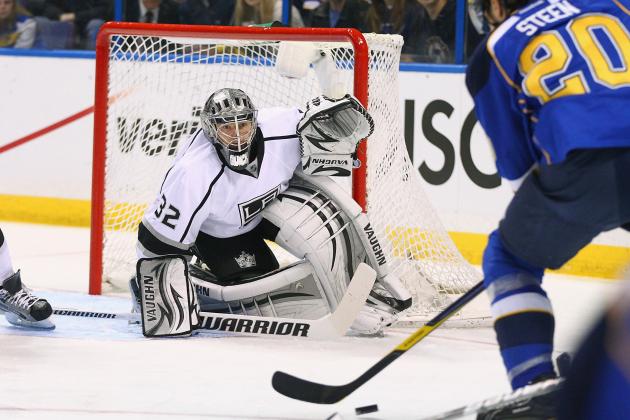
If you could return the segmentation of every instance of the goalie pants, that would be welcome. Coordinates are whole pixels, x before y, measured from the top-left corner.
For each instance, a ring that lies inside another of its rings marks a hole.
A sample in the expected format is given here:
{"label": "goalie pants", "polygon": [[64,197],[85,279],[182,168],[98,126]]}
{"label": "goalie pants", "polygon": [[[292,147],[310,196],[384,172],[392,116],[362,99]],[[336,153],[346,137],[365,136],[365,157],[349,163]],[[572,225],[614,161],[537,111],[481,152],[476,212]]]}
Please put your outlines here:
{"label": "goalie pants", "polygon": [[539,377],[553,374],[551,355],[553,348],[554,319],[551,304],[541,285],[544,268],[559,268],[590,242],[599,233],[620,227],[630,230],[630,149],[599,149],[572,151],[563,163],[541,167],[529,175],[510,203],[497,231],[490,235],[483,261],[484,282],[491,301],[496,333],[504,362],[513,388],[518,388]]}
{"label": "goalie pants", "polygon": [[219,238],[200,232],[195,242],[196,254],[209,268],[219,282],[225,285],[237,283],[241,280],[265,274],[278,268],[279,264],[273,253],[263,239],[273,240],[278,232],[277,228],[264,219],[261,223],[252,230],[244,234],[228,238]]}

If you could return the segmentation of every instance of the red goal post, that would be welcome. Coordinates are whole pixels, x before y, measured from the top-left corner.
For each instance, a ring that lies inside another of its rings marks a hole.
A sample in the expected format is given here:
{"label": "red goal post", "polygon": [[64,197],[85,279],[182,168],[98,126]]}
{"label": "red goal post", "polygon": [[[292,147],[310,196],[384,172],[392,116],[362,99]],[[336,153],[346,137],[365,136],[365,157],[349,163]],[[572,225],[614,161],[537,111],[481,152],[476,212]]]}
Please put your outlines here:
{"label": "red goal post", "polygon": [[[180,36],[184,35],[188,38],[202,38],[225,39],[313,41],[330,42],[338,41],[351,43],[355,53],[354,76],[354,94],[366,107],[368,102],[368,50],[367,43],[361,32],[351,28],[304,28],[211,26],[191,25],[156,24],[125,22],[106,22],[101,29],[97,38],[96,49],[95,102],[92,183],[90,263],[90,273],[89,294],[101,295],[103,270],[102,266],[103,220],[105,193],[105,174],[107,113],[109,101],[113,99],[109,94],[108,78],[109,74],[110,40],[112,35]],[[365,210],[366,206],[366,142],[362,142],[357,152],[358,159],[364,163],[353,170],[353,197]]]}

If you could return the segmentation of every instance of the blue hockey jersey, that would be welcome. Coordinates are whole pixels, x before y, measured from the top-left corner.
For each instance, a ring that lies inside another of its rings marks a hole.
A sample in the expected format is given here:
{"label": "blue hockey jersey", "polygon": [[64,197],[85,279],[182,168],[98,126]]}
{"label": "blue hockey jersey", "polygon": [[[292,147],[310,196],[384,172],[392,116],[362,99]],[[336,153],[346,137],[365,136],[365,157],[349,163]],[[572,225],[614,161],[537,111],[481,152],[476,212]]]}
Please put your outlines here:
{"label": "blue hockey jersey", "polygon": [[497,167],[501,176],[509,180],[520,179],[535,164],[552,164],[561,162],[572,149],[630,147],[630,0],[535,0],[511,16],[480,45],[471,59],[467,70],[466,83],[475,103],[477,117],[492,142],[496,153]]}

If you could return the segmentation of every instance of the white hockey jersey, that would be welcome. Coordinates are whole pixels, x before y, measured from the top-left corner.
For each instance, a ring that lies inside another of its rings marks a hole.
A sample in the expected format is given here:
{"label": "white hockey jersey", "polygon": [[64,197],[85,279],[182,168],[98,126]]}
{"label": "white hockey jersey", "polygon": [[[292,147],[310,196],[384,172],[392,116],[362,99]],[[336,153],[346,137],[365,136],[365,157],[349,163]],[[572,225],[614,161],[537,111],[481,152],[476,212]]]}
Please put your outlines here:
{"label": "white hockey jersey", "polygon": [[258,127],[263,136],[257,135],[257,142],[259,162],[259,173],[257,178],[245,172],[238,172],[231,169],[223,162],[213,143],[199,130],[180,148],[173,164],[166,174],[157,198],[145,213],[140,228],[138,247],[138,255],[145,257],[174,252],[173,248],[186,251],[193,245],[200,231],[214,237],[223,238],[231,237],[248,232],[258,225],[262,219],[262,210],[282,192],[286,190],[295,170],[301,162],[300,143],[295,130],[302,113],[296,108],[270,108],[258,110]]}

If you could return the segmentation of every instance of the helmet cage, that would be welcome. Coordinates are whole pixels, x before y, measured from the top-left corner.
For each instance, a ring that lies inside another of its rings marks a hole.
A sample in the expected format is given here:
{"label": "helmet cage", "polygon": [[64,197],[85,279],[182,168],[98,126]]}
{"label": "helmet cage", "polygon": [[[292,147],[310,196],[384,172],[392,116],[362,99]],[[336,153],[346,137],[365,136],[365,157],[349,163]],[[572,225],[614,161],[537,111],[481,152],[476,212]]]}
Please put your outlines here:
{"label": "helmet cage", "polygon": [[201,122],[202,128],[207,137],[216,145],[230,167],[234,169],[244,169],[250,162],[250,155],[251,145],[257,130],[257,111],[253,106],[248,96],[242,91],[238,89],[220,89],[211,95],[208,99],[201,114]]}

